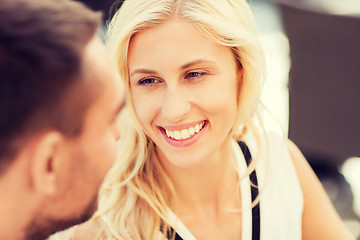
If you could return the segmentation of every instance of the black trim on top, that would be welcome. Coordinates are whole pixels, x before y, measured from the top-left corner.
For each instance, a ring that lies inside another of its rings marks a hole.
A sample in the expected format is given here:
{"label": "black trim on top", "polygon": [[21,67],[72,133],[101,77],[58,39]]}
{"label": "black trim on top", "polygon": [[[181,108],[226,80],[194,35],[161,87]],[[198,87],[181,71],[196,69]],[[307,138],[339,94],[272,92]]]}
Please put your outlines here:
{"label": "black trim on top", "polygon": [[[257,205],[252,208],[252,240],[260,240],[260,205],[258,202]],[[251,190],[251,197],[253,203],[259,194],[258,189],[258,183],[256,174],[255,169],[252,173],[251,171],[249,178],[250,178]],[[252,157],[249,150],[247,146],[243,141],[239,142],[238,143],[242,151],[246,161],[247,166],[249,166],[251,162],[252,158]]]}
{"label": "black trim on top", "polygon": [[[167,231],[166,237],[167,239],[172,240],[173,238],[174,233],[175,233],[175,237],[174,240],[184,240],[178,235],[177,231],[176,233],[172,227],[170,227]],[[163,228],[161,226],[161,232],[163,232]]]}
{"label": "black trim on top", "polygon": [[[257,205],[252,208],[252,240],[260,240],[260,207],[259,202]],[[257,178],[255,170],[251,172],[249,177],[251,186],[251,197],[253,203],[254,201],[258,195],[258,185]],[[244,155],[247,166],[249,166],[251,162],[252,158],[249,149],[245,143],[241,141],[238,143]],[[167,237],[168,239],[172,239],[174,232],[175,234],[175,240],[183,240],[174,230],[174,229],[170,227],[170,228],[167,232]]]}

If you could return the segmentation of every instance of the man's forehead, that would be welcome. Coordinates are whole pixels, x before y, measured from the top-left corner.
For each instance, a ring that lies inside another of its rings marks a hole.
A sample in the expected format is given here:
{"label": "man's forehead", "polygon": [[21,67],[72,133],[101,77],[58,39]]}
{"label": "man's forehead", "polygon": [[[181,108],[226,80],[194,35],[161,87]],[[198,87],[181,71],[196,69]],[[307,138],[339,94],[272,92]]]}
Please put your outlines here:
{"label": "man's forehead", "polygon": [[119,74],[104,45],[98,38],[94,37],[89,43],[85,50],[84,57],[84,65],[83,69],[85,78],[88,78],[84,81],[99,95],[102,95],[101,99],[104,99],[105,104],[109,104],[109,107],[113,106],[114,110],[120,108],[124,105],[125,99],[125,88],[120,78]]}

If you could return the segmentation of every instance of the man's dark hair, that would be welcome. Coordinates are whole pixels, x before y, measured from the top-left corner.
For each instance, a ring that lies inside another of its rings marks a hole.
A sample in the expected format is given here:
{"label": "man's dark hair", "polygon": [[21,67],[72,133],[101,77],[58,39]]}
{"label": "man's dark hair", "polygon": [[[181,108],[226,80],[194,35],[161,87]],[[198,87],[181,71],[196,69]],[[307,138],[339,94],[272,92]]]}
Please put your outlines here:
{"label": "man's dark hair", "polygon": [[79,2],[64,0],[1,0],[0,7],[0,173],[16,154],[18,150],[17,142],[24,137],[48,128],[57,130],[69,136],[77,136],[81,131],[83,116],[65,107],[64,98],[68,97],[70,89],[81,81],[83,52],[87,44],[94,36],[101,19],[100,14],[92,11]]}

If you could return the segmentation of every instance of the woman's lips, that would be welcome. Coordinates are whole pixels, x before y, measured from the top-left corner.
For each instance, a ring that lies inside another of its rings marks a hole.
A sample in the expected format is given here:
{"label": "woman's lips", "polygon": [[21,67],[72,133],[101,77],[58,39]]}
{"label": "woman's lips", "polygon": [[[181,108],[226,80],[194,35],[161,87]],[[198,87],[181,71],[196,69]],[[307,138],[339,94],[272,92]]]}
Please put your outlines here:
{"label": "woman's lips", "polygon": [[208,124],[208,120],[207,122],[206,120],[201,122],[190,127],[177,130],[169,130],[162,127],[159,128],[165,139],[170,145],[178,147],[183,147],[191,145],[199,139],[204,132]]}

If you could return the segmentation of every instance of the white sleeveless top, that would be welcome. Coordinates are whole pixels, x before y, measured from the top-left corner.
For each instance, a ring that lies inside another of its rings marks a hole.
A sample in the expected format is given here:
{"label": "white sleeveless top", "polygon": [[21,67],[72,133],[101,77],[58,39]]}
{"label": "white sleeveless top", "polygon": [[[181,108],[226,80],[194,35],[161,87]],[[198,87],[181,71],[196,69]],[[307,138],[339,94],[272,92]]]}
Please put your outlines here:
{"label": "white sleeveless top", "polygon": [[[286,146],[285,140],[276,134],[271,133],[264,137],[260,140],[264,143],[267,141],[268,147],[262,151],[258,162],[256,166],[256,171],[260,192],[260,240],[302,240],[302,225],[303,197],[302,192],[293,163]],[[248,177],[244,177],[240,184],[242,204],[243,211],[242,216],[242,235],[241,240],[251,240],[252,236],[252,224],[251,195],[250,182]],[[169,219],[172,226],[179,236],[184,240],[197,240],[186,227],[171,210]],[[233,145],[233,149],[241,171],[241,177],[246,174],[247,167],[244,156],[238,144],[234,140]],[[245,139],[245,143],[248,145],[251,154],[253,158],[257,155],[257,148],[254,139]]]}

